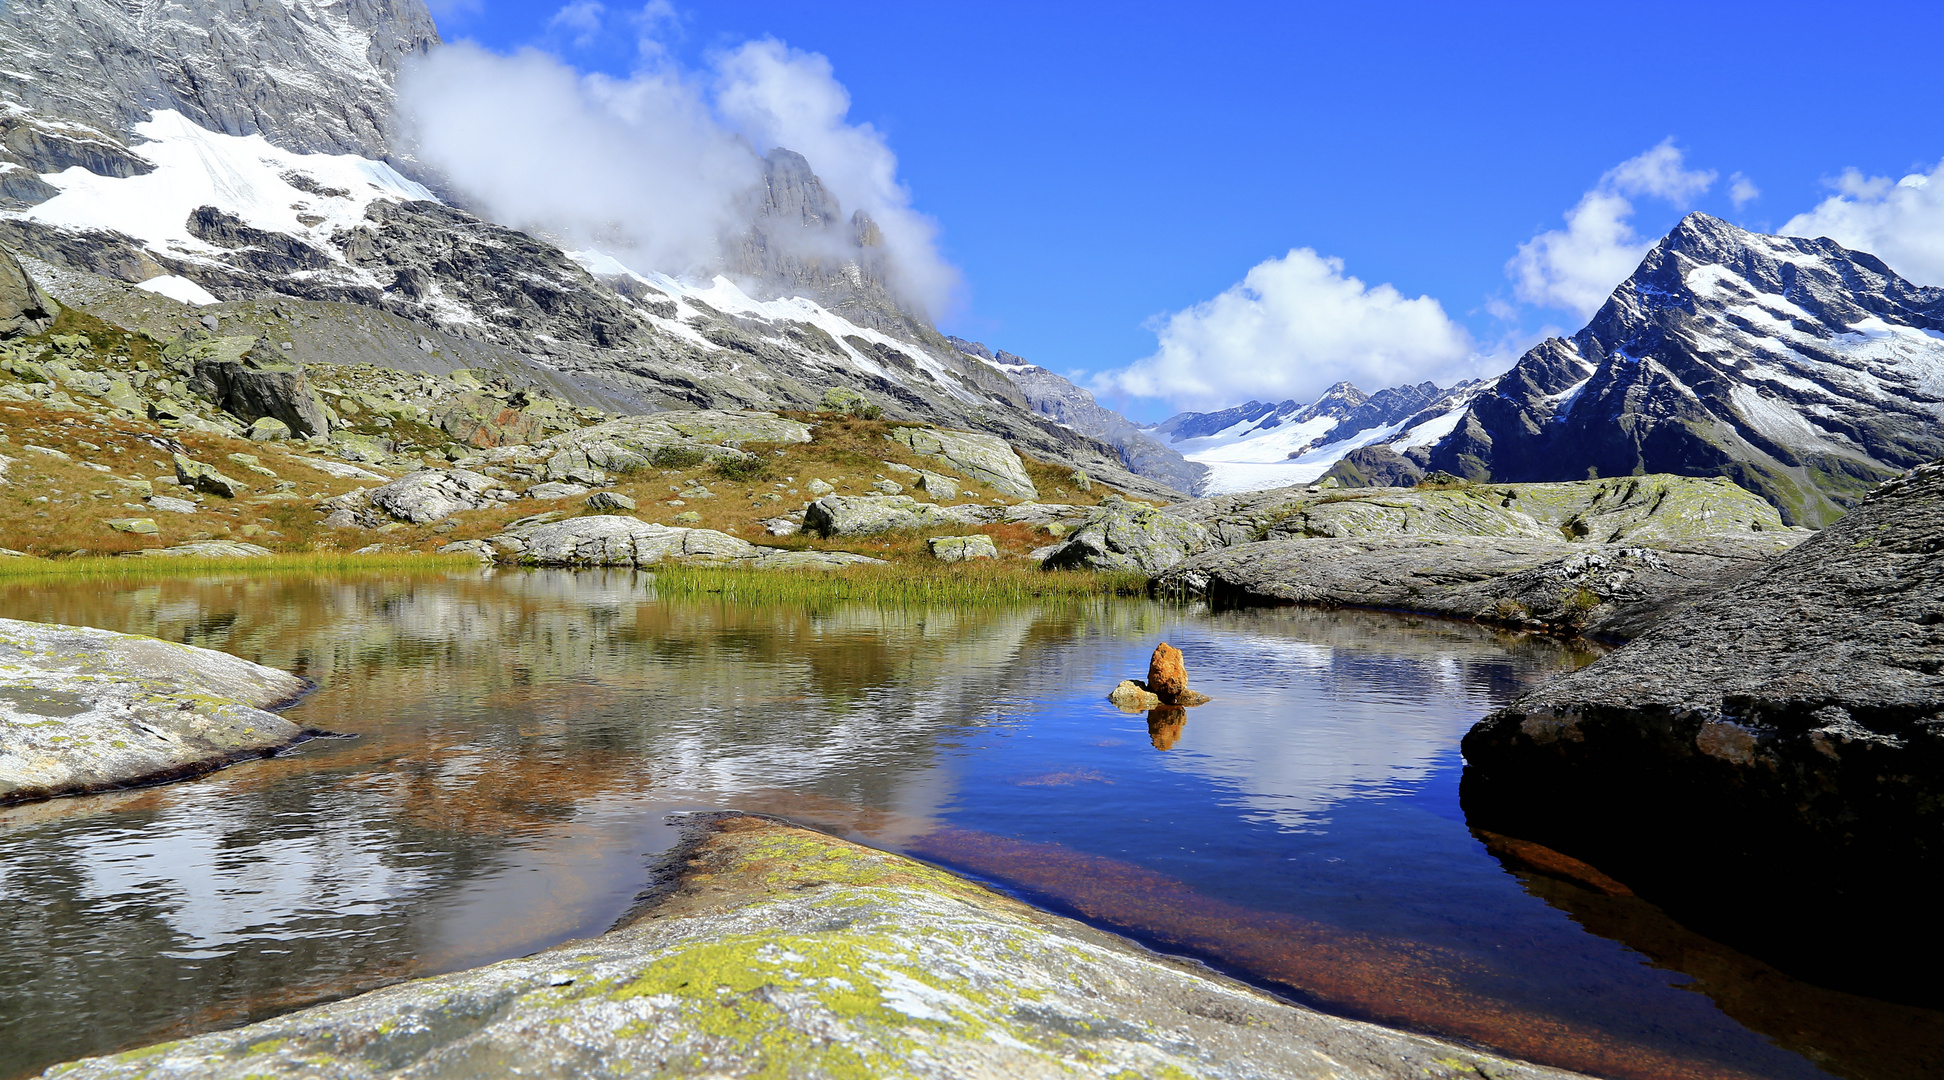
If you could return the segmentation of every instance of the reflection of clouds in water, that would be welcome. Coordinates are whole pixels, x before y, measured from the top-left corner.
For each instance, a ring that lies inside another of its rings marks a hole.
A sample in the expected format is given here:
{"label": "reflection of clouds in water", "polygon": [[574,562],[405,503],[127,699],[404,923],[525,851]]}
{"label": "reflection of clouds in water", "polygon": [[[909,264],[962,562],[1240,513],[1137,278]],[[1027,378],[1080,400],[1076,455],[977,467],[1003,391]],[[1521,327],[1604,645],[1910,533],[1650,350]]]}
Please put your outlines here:
{"label": "reflection of clouds in water", "polygon": [[384,853],[398,854],[388,839],[373,838],[355,824],[365,816],[349,806],[342,809],[343,828],[283,836],[265,828],[267,822],[224,803],[220,792],[213,789],[177,800],[157,819],[135,829],[87,834],[85,850],[71,853],[84,875],[78,895],[96,906],[98,914],[155,911],[192,946],[202,950],[220,949],[257,938],[302,936],[307,925],[329,935],[340,928],[308,922],[318,915],[340,918],[382,914],[397,899],[424,885],[425,875],[387,860]]}
{"label": "reflection of clouds in water", "polygon": [[1293,829],[1314,827],[1318,817],[1344,798],[1370,793],[1400,793],[1421,781],[1453,751],[1473,718],[1459,657],[1447,651],[1402,658],[1251,634],[1205,635],[1189,629],[1181,634],[1183,649],[1193,657],[1189,683],[1216,701],[1189,711],[1184,732],[1161,759],[1167,768],[1199,777],[1218,788],[1232,790],[1246,818]]}

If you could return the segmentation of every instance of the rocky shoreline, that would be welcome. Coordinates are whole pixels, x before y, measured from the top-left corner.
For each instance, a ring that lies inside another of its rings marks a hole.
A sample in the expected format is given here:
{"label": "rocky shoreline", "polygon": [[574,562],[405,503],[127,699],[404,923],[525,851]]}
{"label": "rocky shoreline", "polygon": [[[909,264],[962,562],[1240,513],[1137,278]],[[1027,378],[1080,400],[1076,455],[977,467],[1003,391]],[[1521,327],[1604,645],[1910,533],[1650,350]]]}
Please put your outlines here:
{"label": "rocky shoreline", "polygon": [[47,1073],[75,1080],[154,1076],[228,1078],[297,1072],[349,1078],[429,1075],[579,1077],[651,1073],[664,1076],[1150,1076],[1248,1078],[1561,1078],[1577,1075],[1514,1061],[1445,1041],[1318,1013],[1071,920],[1047,914],[931,866],[765,818],[723,813],[694,816],[660,886],[612,931],[523,958],[402,984],[249,1025],[57,1067]]}
{"label": "rocky shoreline", "polygon": [[300,727],[269,710],[289,704],[311,688],[302,678],[216,651],[97,629],[0,620],[0,805],[184,779],[271,754],[324,733]]}
{"label": "rocky shoreline", "polygon": [[1625,647],[1518,700],[1480,722],[1465,738],[1464,802],[1468,818],[1483,828],[1529,838],[1593,863],[1702,932],[1828,985],[1932,1005],[1944,1000],[1924,973],[1944,955],[1944,938],[1930,910],[1934,884],[1944,867],[1944,550],[1944,462],[1887,482],[1831,527],[1725,587],[1672,611]]}

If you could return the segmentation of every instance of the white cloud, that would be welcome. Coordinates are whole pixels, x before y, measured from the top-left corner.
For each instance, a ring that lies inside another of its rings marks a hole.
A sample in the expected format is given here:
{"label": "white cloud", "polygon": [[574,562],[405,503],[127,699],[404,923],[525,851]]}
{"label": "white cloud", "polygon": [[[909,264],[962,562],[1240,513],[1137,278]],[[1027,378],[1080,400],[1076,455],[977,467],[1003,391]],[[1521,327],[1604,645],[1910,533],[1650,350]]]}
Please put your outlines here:
{"label": "white cloud", "polygon": [[909,191],[898,181],[896,157],[873,125],[846,123],[851,99],[824,56],[792,49],[774,39],[750,42],[716,58],[716,104],[724,119],[762,151],[781,146],[803,154],[845,210],[863,209],[878,225],[906,293],[937,313],[948,303],[960,284],[957,272],[936,253],[936,223],[911,208]]}
{"label": "white cloud", "polygon": [[1732,174],[1729,189],[1729,196],[1737,212],[1744,208],[1746,204],[1759,198],[1761,194],[1760,189],[1748,178],[1740,172]]}
{"label": "white cloud", "polygon": [[559,9],[550,19],[548,25],[549,29],[565,31],[572,34],[574,43],[577,47],[585,48],[593,44],[600,34],[606,9],[605,5],[595,0],[576,0]]}
{"label": "white cloud", "polygon": [[1158,320],[1159,347],[1153,355],[1093,380],[1097,392],[1165,399],[1184,410],[1226,407],[1248,398],[1311,400],[1332,383],[1347,379],[1367,391],[1430,379],[1442,382],[1476,373],[1471,337],[1428,295],[1409,299],[1388,283],[1372,287],[1344,273],[1344,262],[1304,248],[1258,264],[1238,283],[1214,298]]}
{"label": "white cloud", "polygon": [[1681,208],[1712,185],[1717,173],[1685,169],[1682,152],[1669,140],[1609,170],[1566,216],[1567,229],[1544,232],[1521,246],[1507,267],[1517,297],[1528,304],[1569,309],[1583,318],[1591,316],[1638,264],[1652,244],[1635,233],[1630,222],[1635,208],[1629,197],[1654,196]]}
{"label": "white cloud", "polygon": [[556,57],[531,49],[506,57],[464,42],[437,50],[400,77],[400,116],[416,157],[446,176],[471,205],[504,224],[548,234],[569,247],[597,248],[638,269],[683,274],[710,272],[721,264],[721,240],[747,227],[747,198],[761,183],[761,152],[781,146],[803,154],[847,214],[860,208],[878,222],[894,286],[906,299],[937,313],[950,304],[959,279],[936,250],[934,223],[912,209],[887,142],[871,125],[848,123],[849,96],[825,58],[764,39],[712,57],[708,71],[690,73],[667,61],[653,35],[676,19],[665,0],[618,17],[593,0],[581,0],[558,10],[553,29],[591,39],[619,17],[640,33],[644,67],[626,79],[581,74]]}
{"label": "white cloud", "polygon": [[1944,161],[1928,173],[1912,173],[1895,182],[1886,177],[1865,177],[1852,168],[1831,184],[1837,192],[1807,213],[1792,218],[1779,229],[1782,234],[1806,237],[1828,237],[1845,246],[1877,255],[1905,278],[1928,285],[1944,285]]}
{"label": "white cloud", "polygon": [[678,274],[704,268],[717,260],[718,238],[737,224],[736,196],[758,181],[761,164],[747,146],[717,123],[695,86],[676,76],[648,73],[624,80],[580,75],[553,57],[531,50],[504,57],[464,42],[437,50],[400,79],[401,113],[418,157],[450,178],[478,209],[503,224],[548,234],[570,247],[598,247],[622,258],[635,257],[649,268]]}

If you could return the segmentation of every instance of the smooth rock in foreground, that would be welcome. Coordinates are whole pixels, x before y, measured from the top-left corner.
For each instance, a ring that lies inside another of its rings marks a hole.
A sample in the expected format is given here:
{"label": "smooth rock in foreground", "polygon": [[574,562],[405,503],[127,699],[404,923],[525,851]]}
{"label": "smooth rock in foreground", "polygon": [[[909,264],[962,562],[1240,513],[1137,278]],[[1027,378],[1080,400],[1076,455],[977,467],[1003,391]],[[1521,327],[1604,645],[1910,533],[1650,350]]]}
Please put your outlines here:
{"label": "smooth rock in foreground", "polygon": [[407,1076],[528,1077],[980,1077],[1369,1078],[1534,1080],[1569,1076],[1434,1039],[1318,1013],[1018,902],[930,866],[764,819],[725,814],[695,823],[697,834],[677,854],[672,882],[637,920],[608,934],[476,970],[403,984],[247,1026],[63,1067],[70,1080],[155,1076],[215,1078],[297,1074],[352,1079]]}
{"label": "smooth rock in foreground", "polygon": [[1483,719],[1465,738],[1464,802],[1473,824],[1544,844],[1594,864],[1698,930],[1823,983],[1936,1004],[1944,1002],[1932,973],[1944,960],[1944,926],[1936,917],[1936,883],[1944,878],[1944,464],[1933,464],[1880,487],[1837,523],[1733,583],[1669,614],[1627,646]]}
{"label": "smooth rock in foreground", "polygon": [[0,620],[0,804],[31,800],[198,775],[241,760],[265,756],[306,737],[304,730],[266,709],[297,697],[308,685],[298,677],[217,651],[90,628]]}

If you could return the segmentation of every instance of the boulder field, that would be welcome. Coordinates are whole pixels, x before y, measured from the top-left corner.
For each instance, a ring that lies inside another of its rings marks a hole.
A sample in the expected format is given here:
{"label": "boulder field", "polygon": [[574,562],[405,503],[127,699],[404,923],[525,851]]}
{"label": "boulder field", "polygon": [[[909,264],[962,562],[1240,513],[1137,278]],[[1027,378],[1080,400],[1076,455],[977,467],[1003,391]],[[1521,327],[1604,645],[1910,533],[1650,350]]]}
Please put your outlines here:
{"label": "boulder field", "polygon": [[1936,920],[1935,884],[1944,878],[1944,463],[1937,462],[1882,485],[1838,522],[1717,591],[1673,609],[1626,646],[1488,716],[1465,737],[1463,795],[1468,818],[1481,828],[1531,839],[1593,863],[1692,927],[1819,982],[1936,1005],[1944,1001],[1930,974],[1944,958],[1944,925]]}
{"label": "boulder field", "polygon": [[219,652],[150,638],[89,628],[0,620],[0,805],[190,777],[278,750],[316,735],[267,710],[300,695],[309,685],[299,677]]}
{"label": "boulder field", "polygon": [[763,818],[729,814],[695,816],[661,889],[620,926],[598,937],[465,972],[413,981],[234,1029],[55,1067],[64,1080],[160,1076],[223,1078],[296,1074],[353,1078],[416,1076],[502,1077],[744,1076],[1383,1078],[1562,1078],[1571,1074],[1512,1061],[1448,1042],[1319,1013],[1019,902],[933,867]]}

